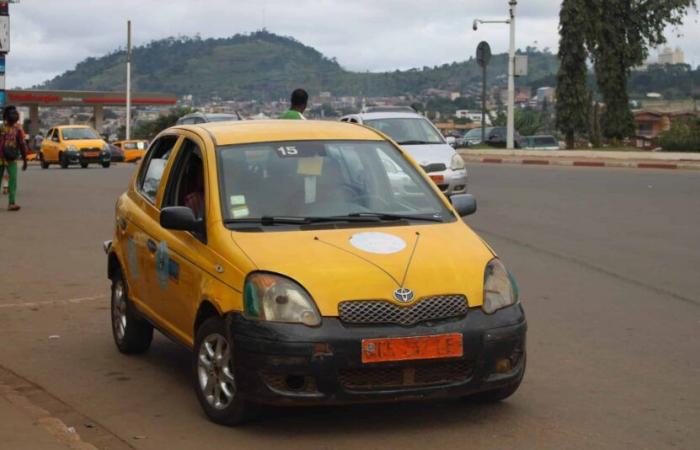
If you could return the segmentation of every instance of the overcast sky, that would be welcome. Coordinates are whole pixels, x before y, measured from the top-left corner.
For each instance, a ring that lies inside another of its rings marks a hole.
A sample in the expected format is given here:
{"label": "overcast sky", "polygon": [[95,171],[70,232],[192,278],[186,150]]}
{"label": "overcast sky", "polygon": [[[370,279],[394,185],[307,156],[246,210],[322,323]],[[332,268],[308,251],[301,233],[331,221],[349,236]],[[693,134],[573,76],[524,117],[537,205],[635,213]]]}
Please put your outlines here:
{"label": "overcast sky", "polygon": [[[473,54],[480,39],[489,41],[494,52],[507,52],[507,27],[503,25],[484,25],[476,33],[472,29],[472,19],[503,19],[507,13],[507,0],[501,0],[241,0],[22,0],[19,4],[10,5],[12,46],[7,62],[7,87],[29,87],[66,71],[88,56],[99,56],[125,45],[126,19],[133,20],[135,45],[170,36],[199,34],[203,37],[223,37],[265,28],[274,33],[291,36],[331,57],[335,57],[344,68],[360,71],[378,71],[437,65],[466,59]],[[528,45],[556,49],[558,40],[557,24],[560,0],[520,0],[518,8],[517,46],[523,48]],[[669,44],[683,47],[687,61],[695,66],[700,64],[700,29],[695,11],[679,30],[668,30]]]}

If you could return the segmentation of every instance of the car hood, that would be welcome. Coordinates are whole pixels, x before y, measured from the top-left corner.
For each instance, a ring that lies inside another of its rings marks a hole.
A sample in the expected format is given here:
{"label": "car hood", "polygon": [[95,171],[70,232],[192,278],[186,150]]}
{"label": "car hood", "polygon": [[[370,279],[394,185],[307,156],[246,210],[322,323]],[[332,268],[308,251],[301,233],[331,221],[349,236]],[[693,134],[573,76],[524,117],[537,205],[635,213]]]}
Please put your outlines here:
{"label": "car hood", "polygon": [[338,302],[349,300],[369,300],[383,299],[393,301],[393,294],[405,277],[404,287],[413,290],[416,299],[433,295],[464,294],[468,299],[470,306],[482,305],[484,268],[494,255],[478,236],[460,220],[453,223],[407,226],[275,232],[231,232],[232,239],[249,257],[258,270],[278,273],[293,279],[304,287],[311,294],[323,316],[338,316]]}
{"label": "car hood", "polygon": [[450,167],[451,159],[456,152],[449,144],[430,144],[428,145],[403,145],[402,148],[406,150],[420,165],[425,165],[435,163],[444,163],[448,168]]}
{"label": "car hood", "polygon": [[83,139],[79,140],[68,140],[64,142],[68,145],[72,145],[80,149],[87,148],[98,148],[102,149],[105,145],[105,141],[98,139]]}

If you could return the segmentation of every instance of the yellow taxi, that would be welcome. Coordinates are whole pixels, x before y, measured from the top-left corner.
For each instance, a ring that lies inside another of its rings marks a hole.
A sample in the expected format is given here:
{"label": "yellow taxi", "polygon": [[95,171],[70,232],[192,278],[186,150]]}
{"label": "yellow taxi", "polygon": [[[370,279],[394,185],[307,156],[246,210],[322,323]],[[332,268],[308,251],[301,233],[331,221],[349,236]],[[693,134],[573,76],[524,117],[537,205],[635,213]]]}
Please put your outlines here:
{"label": "yellow taxi", "polygon": [[124,162],[134,162],[138,161],[143,158],[144,155],[148,146],[148,141],[142,140],[123,140],[112,143],[124,151]]}
{"label": "yellow taxi", "polygon": [[127,190],[116,203],[114,240],[105,242],[111,286],[111,318],[114,341],[122,353],[142,353],[150,347],[154,328],[191,349],[195,391],[201,406],[212,422],[231,425],[243,422],[261,404],[329,404],[463,396],[488,401],[504,400],[517,390],[524,375],[526,322],[515,282],[497,255],[461,218],[476,211],[476,201],[470,194],[455,195],[448,200],[401,147],[380,132],[356,124],[308,121],[253,121],[174,126],[154,139]]}
{"label": "yellow taxi", "polygon": [[51,164],[59,164],[61,168],[67,168],[71,165],[77,164],[84,168],[92,163],[99,164],[108,169],[111,164],[111,154],[109,146],[93,128],[83,125],[66,125],[51,128],[47,133],[41,145],[39,157],[42,169],[48,169]]}

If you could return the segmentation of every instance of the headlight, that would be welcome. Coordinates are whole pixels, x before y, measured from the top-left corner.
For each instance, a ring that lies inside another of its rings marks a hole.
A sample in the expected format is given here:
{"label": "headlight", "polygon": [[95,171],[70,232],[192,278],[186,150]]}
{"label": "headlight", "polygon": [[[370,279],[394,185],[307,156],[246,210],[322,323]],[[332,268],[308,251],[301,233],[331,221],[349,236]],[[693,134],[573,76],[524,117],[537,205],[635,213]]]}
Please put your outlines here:
{"label": "headlight", "polygon": [[513,305],[518,302],[518,294],[517,287],[514,280],[503,264],[499,259],[493,259],[486,266],[484,281],[484,300],[482,308],[485,313],[491,314],[502,308]]}
{"label": "headlight", "polygon": [[318,326],[321,322],[321,318],[313,301],[305,289],[295,282],[282,276],[265,273],[254,273],[247,278],[244,289],[244,311],[246,316],[251,318],[275,322],[300,323],[309,326]]}
{"label": "headlight", "polygon": [[68,145],[67,147],[67,151],[72,152],[77,152],[79,151],[76,146],[72,145]]}
{"label": "headlight", "polygon": [[465,164],[463,159],[459,154],[455,153],[452,157],[450,165],[451,170],[461,170],[465,168]]}

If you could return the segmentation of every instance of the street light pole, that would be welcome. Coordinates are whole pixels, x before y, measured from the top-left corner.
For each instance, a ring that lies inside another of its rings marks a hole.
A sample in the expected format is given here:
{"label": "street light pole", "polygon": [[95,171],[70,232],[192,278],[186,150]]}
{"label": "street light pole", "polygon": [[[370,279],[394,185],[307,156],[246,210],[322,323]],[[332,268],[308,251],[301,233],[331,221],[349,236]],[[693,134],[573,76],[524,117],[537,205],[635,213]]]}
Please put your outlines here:
{"label": "street light pole", "polygon": [[517,0],[509,0],[509,19],[504,21],[494,20],[487,20],[475,19],[473,23],[473,29],[477,32],[479,24],[509,24],[510,28],[509,42],[508,75],[508,89],[507,122],[507,149],[514,149],[515,121],[514,119],[515,89],[515,84],[514,80],[515,74],[515,24]]}
{"label": "street light pole", "polygon": [[127,45],[126,68],[126,129],[125,136],[126,140],[130,140],[131,130],[131,23],[130,19],[127,23]]}
{"label": "street light pole", "polygon": [[515,21],[517,1],[515,0],[509,0],[510,10],[510,17],[509,21],[510,29],[510,37],[508,71],[508,78],[507,133],[507,148],[512,150],[514,147],[514,135],[515,123],[514,112],[515,98],[515,83],[514,79],[515,65]]}

